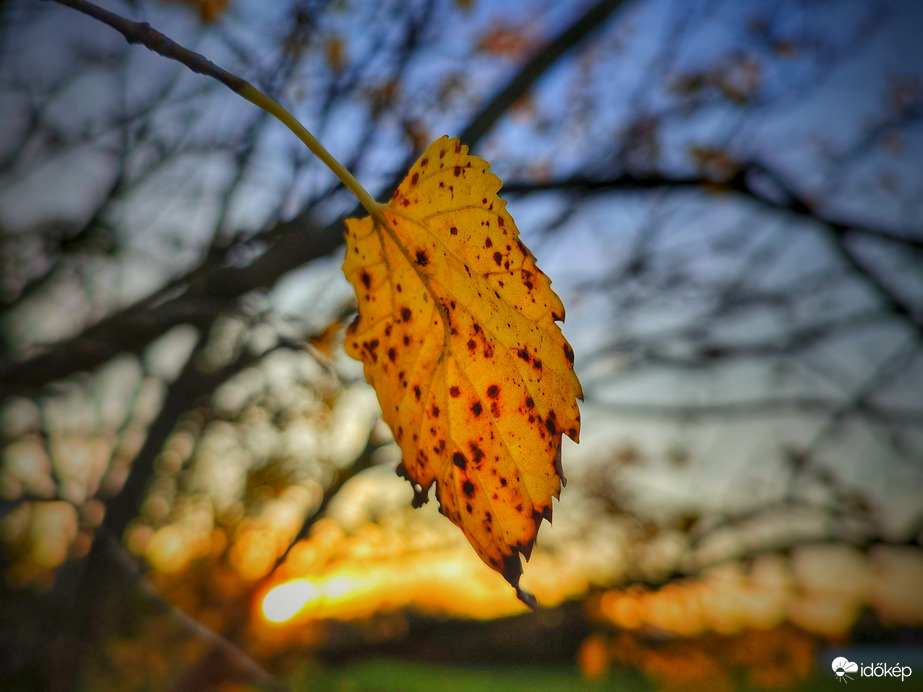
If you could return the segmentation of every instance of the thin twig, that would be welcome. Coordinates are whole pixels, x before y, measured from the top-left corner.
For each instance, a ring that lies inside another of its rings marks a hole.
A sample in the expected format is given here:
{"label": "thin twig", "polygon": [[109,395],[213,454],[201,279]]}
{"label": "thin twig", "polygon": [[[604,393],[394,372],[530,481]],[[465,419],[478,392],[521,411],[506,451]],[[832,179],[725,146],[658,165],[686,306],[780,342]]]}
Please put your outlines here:
{"label": "thin twig", "polygon": [[354,194],[365,209],[380,223],[385,224],[379,205],[352,174],[324,148],[316,138],[286,109],[274,99],[264,93],[245,80],[213,63],[202,55],[185,48],[144,22],[134,22],[84,0],[49,0],[74,9],[106,24],[122,34],[131,45],[139,44],[164,57],[179,62],[194,72],[216,79],[242,97],[273,116],[292,131],[343,183]]}

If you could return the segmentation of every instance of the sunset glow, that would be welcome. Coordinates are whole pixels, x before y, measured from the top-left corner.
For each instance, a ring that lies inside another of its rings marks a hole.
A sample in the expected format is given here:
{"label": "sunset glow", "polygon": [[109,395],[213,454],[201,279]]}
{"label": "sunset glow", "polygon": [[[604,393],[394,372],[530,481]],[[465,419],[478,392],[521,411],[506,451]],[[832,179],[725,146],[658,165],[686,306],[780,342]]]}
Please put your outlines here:
{"label": "sunset glow", "polygon": [[297,579],[282,584],[271,589],[264,597],[262,603],[262,614],[270,623],[282,623],[291,619],[311,602],[317,600],[319,594],[314,584],[309,579]]}

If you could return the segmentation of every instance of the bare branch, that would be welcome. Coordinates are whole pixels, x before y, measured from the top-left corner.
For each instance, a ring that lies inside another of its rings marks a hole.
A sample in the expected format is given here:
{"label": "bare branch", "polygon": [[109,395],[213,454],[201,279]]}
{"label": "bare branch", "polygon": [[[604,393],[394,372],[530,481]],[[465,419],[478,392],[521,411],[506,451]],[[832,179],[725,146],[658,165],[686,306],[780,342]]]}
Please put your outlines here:
{"label": "bare branch", "polygon": [[771,415],[788,416],[816,415],[821,416],[860,416],[883,423],[916,426],[923,426],[923,409],[903,407],[887,407],[876,405],[867,400],[852,401],[844,405],[844,401],[820,397],[781,397],[729,402],[678,404],[655,404],[631,402],[609,402],[592,399],[593,406],[622,417],[626,416],[677,419],[690,421],[711,418],[729,419]]}
{"label": "bare branch", "polygon": [[[825,216],[816,211],[805,199],[797,195],[790,186],[782,184],[780,177],[761,164],[744,164],[736,175],[726,180],[716,180],[702,175],[673,177],[662,175],[638,175],[628,172],[610,178],[598,178],[579,176],[541,181],[512,181],[503,184],[503,193],[524,195],[550,191],[572,192],[576,194],[667,189],[692,189],[712,194],[731,193],[744,196],[774,210],[792,213],[827,226],[838,235],[853,233],[872,237],[918,250],[923,250],[923,239],[905,231],[892,231]],[[755,172],[769,176],[785,195],[785,200],[775,200],[754,185],[752,176]]]}
{"label": "bare branch", "polygon": [[603,0],[592,7],[549,43],[542,47],[520,70],[513,78],[481,111],[460,135],[460,140],[473,148],[503,114],[520,98],[525,95],[535,82],[553,66],[562,56],[592,33],[601,28],[613,12],[625,4],[626,0]]}
{"label": "bare branch", "polygon": [[[308,262],[329,255],[342,245],[342,219],[354,214],[354,210],[329,225],[317,226],[310,210],[257,234],[251,241],[270,244],[257,260],[245,267],[223,266],[224,259],[235,246],[225,248],[218,255],[205,257],[201,263],[150,296],[92,325],[76,336],[53,345],[48,351],[7,367],[0,374],[8,393],[31,393],[49,383],[77,372],[92,370],[120,352],[139,353],[152,341],[173,327],[215,313],[249,291],[270,286],[282,275]],[[591,8],[522,68],[499,94],[476,115],[462,136],[462,140],[473,146],[520,96],[572,48],[598,28],[625,0],[604,0]],[[163,50],[180,50],[177,55],[165,54],[185,64],[190,61],[197,71],[223,81],[220,73],[210,74],[208,60],[171,42],[162,44]],[[123,35],[151,37],[152,29],[100,10]],[[81,10],[94,6],[82,0],[43,0],[57,2]],[[402,178],[406,167],[401,166],[385,189],[395,188]],[[245,82],[240,80],[230,87],[236,90]]]}
{"label": "bare branch", "polygon": [[191,51],[176,43],[146,23],[134,22],[84,0],[43,0],[65,5],[107,24],[125,37],[129,44],[140,44],[167,58],[181,63],[194,72],[212,77],[225,85],[236,93],[241,93],[249,86],[246,81],[216,65],[200,54]]}

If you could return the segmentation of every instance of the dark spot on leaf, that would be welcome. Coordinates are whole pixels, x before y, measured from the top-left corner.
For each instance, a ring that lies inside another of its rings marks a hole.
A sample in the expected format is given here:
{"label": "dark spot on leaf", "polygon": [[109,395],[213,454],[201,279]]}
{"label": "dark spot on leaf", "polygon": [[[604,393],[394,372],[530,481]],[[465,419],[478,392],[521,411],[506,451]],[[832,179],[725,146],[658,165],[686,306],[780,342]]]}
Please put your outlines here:
{"label": "dark spot on leaf", "polygon": [[453,225],[450,229],[450,234],[454,236],[455,235],[457,235],[458,231],[458,229],[454,226]]}
{"label": "dark spot on leaf", "polygon": [[413,389],[414,389],[415,398],[419,401],[421,396],[421,390],[419,385],[415,385]]}
{"label": "dark spot on leaf", "polygon": [[454,398],[458,397],[460,393],[459,388],[456,386],[452,386],[449,390],[450,395]]}
{"label": "dark spot on leaf", "polygon": [[403,307],[401,310],[401,316],[404,323],[409,322],[411,318],[412,314],[411,310],[407,307]]}
{"label": "dark spot on leaf", "polygon": [[474,351],[476,348],[476,343],[473,339],[469,339],[467,343],[467,348],[468,346],[469,351]]}
{"label": "dark spot on leaf", "polygon": [[483,409],[480,401],[477,401],[471,406],[471,410],[474,414],[476,418],[481,415]]}
{"label": "dark spot on leaf", "polygon": [[459,468],[465,470],[467,465],[467,460],[463,453],[456,451],[453,455],[453,463]]}
{"label": "dark spot on leaf", "polygon": [[493,246],[492,240],[488,237],[485,241],[485,248],[489,248]]}
{"label": "dark spot on leaf", "polygon": [[405,346],[409,346],[410,340],[409,336],[408,335],[404,335],[403,339],[403,343]]}
{"label": "dark spot on leaf", "polygon": [[460,175],[461,171],[461,167],[459,166],[455,166],[454,169],[454,174],[457,178]]}
{"label": "dark spot on leaf", "polygon": [[507,479],[501,476],[500,481],[501,486],[506,487],[508,483]]}
{"label": "dark spot on leaf", "polygon": [[474,443],[470,443],[470,448],[475,466],[478,466],[484,457],[483,451]]}
{"label": "dark spot on leaf", "polygon": [[530,360],[530,357],[527,350],[521,348],[518,352],[518,356],[523,360],[527,362]]}
{"label": "dark spot on leaf", "polygon": [[498,267],[499,266],[500,266],[502,262],[502,256],[500,252],[496,252],[493,254],[493,258]]}
{"label": "dark spot on leaf", "polygon": [[533,365],[534,369],[538,370],[542,370],[542,363],[539,359],[535,359],[533,363]]}
{"label": "dark spot on leaf", "polygon": [[363,270],[360,276],[362,282],[365,287],[369,289],[371,285],[371,277],[367,271]]}
{"label": "dark spot on leaf", "polygon": [[532,397],[527,397],[525,402],[527,407],[529,408],[533,408],[535,404],[534,403],[534,399],[533,401]]}
{"label": "dark spot on leaf", "polygon": [[493,384],[488,387],[487,392],[487,396],[494,399],[498,397],[500,391],[498,385]]}
{"label": "dark spot on leaf", "polygon": [[418,181],[419,177],[418,173],[415,172],[412,176],[411,181],[411,185],[416,185]]}
{"label": "dark spot on leaf", "polygon": [[462,486],[462,490],[465,496],[470,498],[474,496],[475,491],[475,487],[470,480],[465,480]]}
{"label": "dark spot on leaf", "polygon": [[434,404],[431,411],[433,416],[434,417],[438,418],[440,414],[440,409],[435,405]]}
{"label": "dark spot on leaf", "polygon": [[555,422],[550,415],[545,421],[545,425],[549,433],[553,435],[557,434],[557,428]]}
{"label": "dark spot on leaf", "polygon": [[373,362],[377,363],[377,348],[379,345],[379,341],[377,338],[370,341],[363,342],[363,348],[367,351],[371,358]]}
{"label": "dark spot on leaf", "polygon": [[427,253],[423,250],[418,250],[416,253],[416,263],[421,266],[425,266],[429,263],[429,259]]}
{"label": "dark spot on leaf", "polygon": [[574,354],[572,349],[569,344],[565,343],[564,346],[565,355],[568,361],[572,364],[574,363]]}

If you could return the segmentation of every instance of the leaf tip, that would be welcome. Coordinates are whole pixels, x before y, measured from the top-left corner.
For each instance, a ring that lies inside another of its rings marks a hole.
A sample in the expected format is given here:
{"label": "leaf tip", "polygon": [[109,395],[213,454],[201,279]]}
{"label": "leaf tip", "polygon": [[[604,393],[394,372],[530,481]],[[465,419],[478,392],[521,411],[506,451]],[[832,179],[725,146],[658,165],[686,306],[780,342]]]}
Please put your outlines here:
{"label": "leaf tip", "polygon": [[517,598],[531,610],[533,611],[537,610],[537,602],[534,595],[517,586],[516,591]]}
{"label": "leaf tip", "polygon": [[515,551],[511,554],[503,557],[503,568],[502,573],[505,579],[514,587],[518,599],[533,611],[537,608],[537,602],[534,595],[522,589],[519,582],[522,574],[522,569],[520,557],[518,552]]}

